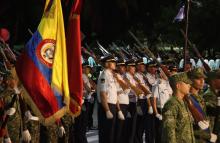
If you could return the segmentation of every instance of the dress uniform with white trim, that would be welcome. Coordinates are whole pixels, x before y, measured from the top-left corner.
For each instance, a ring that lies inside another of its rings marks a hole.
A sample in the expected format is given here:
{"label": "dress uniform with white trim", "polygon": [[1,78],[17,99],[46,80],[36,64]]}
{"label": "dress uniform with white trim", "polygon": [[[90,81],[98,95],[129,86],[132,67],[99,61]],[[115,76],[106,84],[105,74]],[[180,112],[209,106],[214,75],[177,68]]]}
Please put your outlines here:
{"label": "dress uniform with white trim", "polygon": [[158,79],[156,83],[152,88],[153,101],[154,113],[156,118],[155,119],[155,143],[161,143],[162,131],[162,111],[165,104],[170,98],[171,97],[173,92],[172,89],[169,84],[169,81],[165,79],[161,78],[159,79]]}
{"label": "dress uniform with white trim", "polygon": [[150,103],[151,92],[144,78],[145,66],[143,60],[144,59],[139,59],[136,61],[136,65],[137,71],[134,76],[135,78],[138,82],[141,87],[141,88],[145,88],[141,90],[145,91],[144,96],[138,96],[137,107],[137,116],[136,131],[135,142],[138,143],[142,143],[143,141],[143,135],[146,128],[145,129],[145,125],[147,121],[146,119],[148,115],[147,114],[149,113],[147,113],[150,108],[152,109],[151,102]]}
{"label": "dress uniform with white trim", "polygon": [[[136,130],[137,112],[137,96],[138,96],[132,88],[131,90],[128,95],[129,95],[129,104],[127,118],[126,120],[127,136],[128,137],[126,142],[130,143],[134,143],[135,141]],[[125,77],[132,86],[137,87],[137,83],[138,84],[134,78],[135,70],[135,68],[136,64],[134,60],[130,60],[126,62],[127,70]]]}
{"label": "dress uniform with white trim", "polygon": [[99,138],[99,143],[114,143],[115,138],[114,135],[114,131],[116,115],[117,92],[117,89],[116,80],[113,75],[113,70],[115,70],[116,63],[115,65],[115,63],[116,61],[112,55],[109,55],[101,59],[101,62],[103,62],[105,67],[103,71],[100,75],[98,80],[97,91],[97,95],[99,104],[98,109],[98,118]]}
{"label": "dress uniform with white trim", "polygon": [[[117,63],[117,69],[116,78],[118,82],[117,81],[118,95],[118,107],[116,108],[119,108],[117,112],[118,112],[116,122],[115,132],[116,138],[115,143],[121,143],[126,142],[126,137],[127,139],[126,132],[126,127],[125,122],[128,111],[129,102],[129,98],[128,95],[131,89],[129,87],[125,81],[124,78],[126,70],[126,68],[124,60],[118,60]],[[120,84],[119,82],[120,80]],[[122,82],[124,83],[121,83]],[[121,85],[122,84],[124,85]],[[125,87],[122,87],[123,86]]]}

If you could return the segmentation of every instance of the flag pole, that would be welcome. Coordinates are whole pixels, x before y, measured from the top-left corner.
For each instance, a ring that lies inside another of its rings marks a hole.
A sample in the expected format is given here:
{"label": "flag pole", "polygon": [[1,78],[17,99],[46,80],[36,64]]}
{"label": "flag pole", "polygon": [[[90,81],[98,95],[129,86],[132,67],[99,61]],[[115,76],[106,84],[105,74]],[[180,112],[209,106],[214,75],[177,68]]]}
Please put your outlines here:
{"label": "flag pole", "polygon": [[188,41],[188,34],[189,20],[189,16],[190,4],[190,0],[187,0],[186,14],[186,18],[185,33],[185,40],[184,55],[184,69],[185,71],[185,67],[187,62],[185,61],[189,60],[189,56]]}

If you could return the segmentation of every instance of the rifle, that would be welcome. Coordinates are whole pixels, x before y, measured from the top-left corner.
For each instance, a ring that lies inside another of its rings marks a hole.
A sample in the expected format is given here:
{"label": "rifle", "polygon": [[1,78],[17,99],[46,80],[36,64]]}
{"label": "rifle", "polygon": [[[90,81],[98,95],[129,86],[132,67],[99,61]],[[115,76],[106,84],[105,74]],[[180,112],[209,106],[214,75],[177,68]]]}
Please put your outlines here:
{"label": "rifle", "polygon": [[[196,47],[194,43],[193,45],[189,39],[187,40],[190,47],[192,47],[192,48],[196,54],[196,56],[200,59],[201,59],[202,62],[205,70],[205,72],[207,72],[211,71],[211,69],[208,64],[204,61],[204,59],[201,55],[197,48]],[[183,30],[181,29],[180,31],[185,38],[186,36]]]}
{"label": "rifle", "polygon": [[145,53],[147,56],[148,54],[148,57],[153,59],[153,61],[154,61],[158,64],[161,69],[161,72],[163,72],[165,76],[169,77],[170,74],[168,70],[166,69],[165,68],[157,59],[154,55],[149,49],[149,48],[143,45],[131,31],[129,31],[129,33],[134,39],[138,44],[139,46],[136,45],[137,49],[141,52],[141,51]]}

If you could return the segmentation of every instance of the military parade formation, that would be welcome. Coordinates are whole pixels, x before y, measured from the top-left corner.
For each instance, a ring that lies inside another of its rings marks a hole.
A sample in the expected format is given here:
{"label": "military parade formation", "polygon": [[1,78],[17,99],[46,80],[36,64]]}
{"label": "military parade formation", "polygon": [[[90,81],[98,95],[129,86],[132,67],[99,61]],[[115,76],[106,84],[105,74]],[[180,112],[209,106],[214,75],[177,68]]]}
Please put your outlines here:
{"label": "military parade formation", "polygon": [[[4,49],[6,44],[1,37],[1,50],[2,62],[8,65],[1,65],[1,74],[0,87],[1,91],[0,98],[0,142],[5,143],[17,143],[21,142],[44,143],[65,143],[87,143],[86,131],[98,129],[99,143],[198,143],[216,143],[220,142],[220,114],[219,110],[220,106],[220,73],[219,64],[211,70],[206,68],[201,64],[199,66],[189,61],[186,65],[179,68],[174,60],[166,59],[154,60],[154,58],[134,56],[128,59],[121,50],[121,56],[116,56],[117,53],[110,53],[98,43],[98,47],[103,54],[99,59],[83,47],[82,51],[83,59],[82,68],[83,90],[83,101],[81,111],[78,116],[71,116],[67,114],[50,125],[45,125],[41,123],[33,110],[28,105],[24,95],[26,91],[17,77],[14,65],[11,61],[13,53],[9,54]],[[93,120],[94,115],[94,110],[97,110],[98,128],[94,127]],[[11,59],[7,62],[3,61],[5,59]],[[143,59],[148,59],[147,64]],[[181,66],[183,61],[179,61]]]}

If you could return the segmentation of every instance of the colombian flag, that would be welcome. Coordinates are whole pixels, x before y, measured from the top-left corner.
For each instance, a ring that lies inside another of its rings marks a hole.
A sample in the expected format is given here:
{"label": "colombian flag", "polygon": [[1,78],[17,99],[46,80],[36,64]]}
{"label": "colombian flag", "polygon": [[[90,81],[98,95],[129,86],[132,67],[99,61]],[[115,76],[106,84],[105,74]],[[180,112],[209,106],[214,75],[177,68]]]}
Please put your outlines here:
{"label": "colombian flag", "polygon": [[69,94],[68,77],[66,47],[66,43],[62,10],[61,4],[60,0],[47,0],[46,3],[45,10],[40,23],[37,30],[33,35],[26,45],[23,53],[20,58],[17,62],[16,67],[17,74],[28,94],[27,93],[25,97],[29,105],[35,113],[42,121],[46,125],[52,123],[64,115],[69,109]]}

